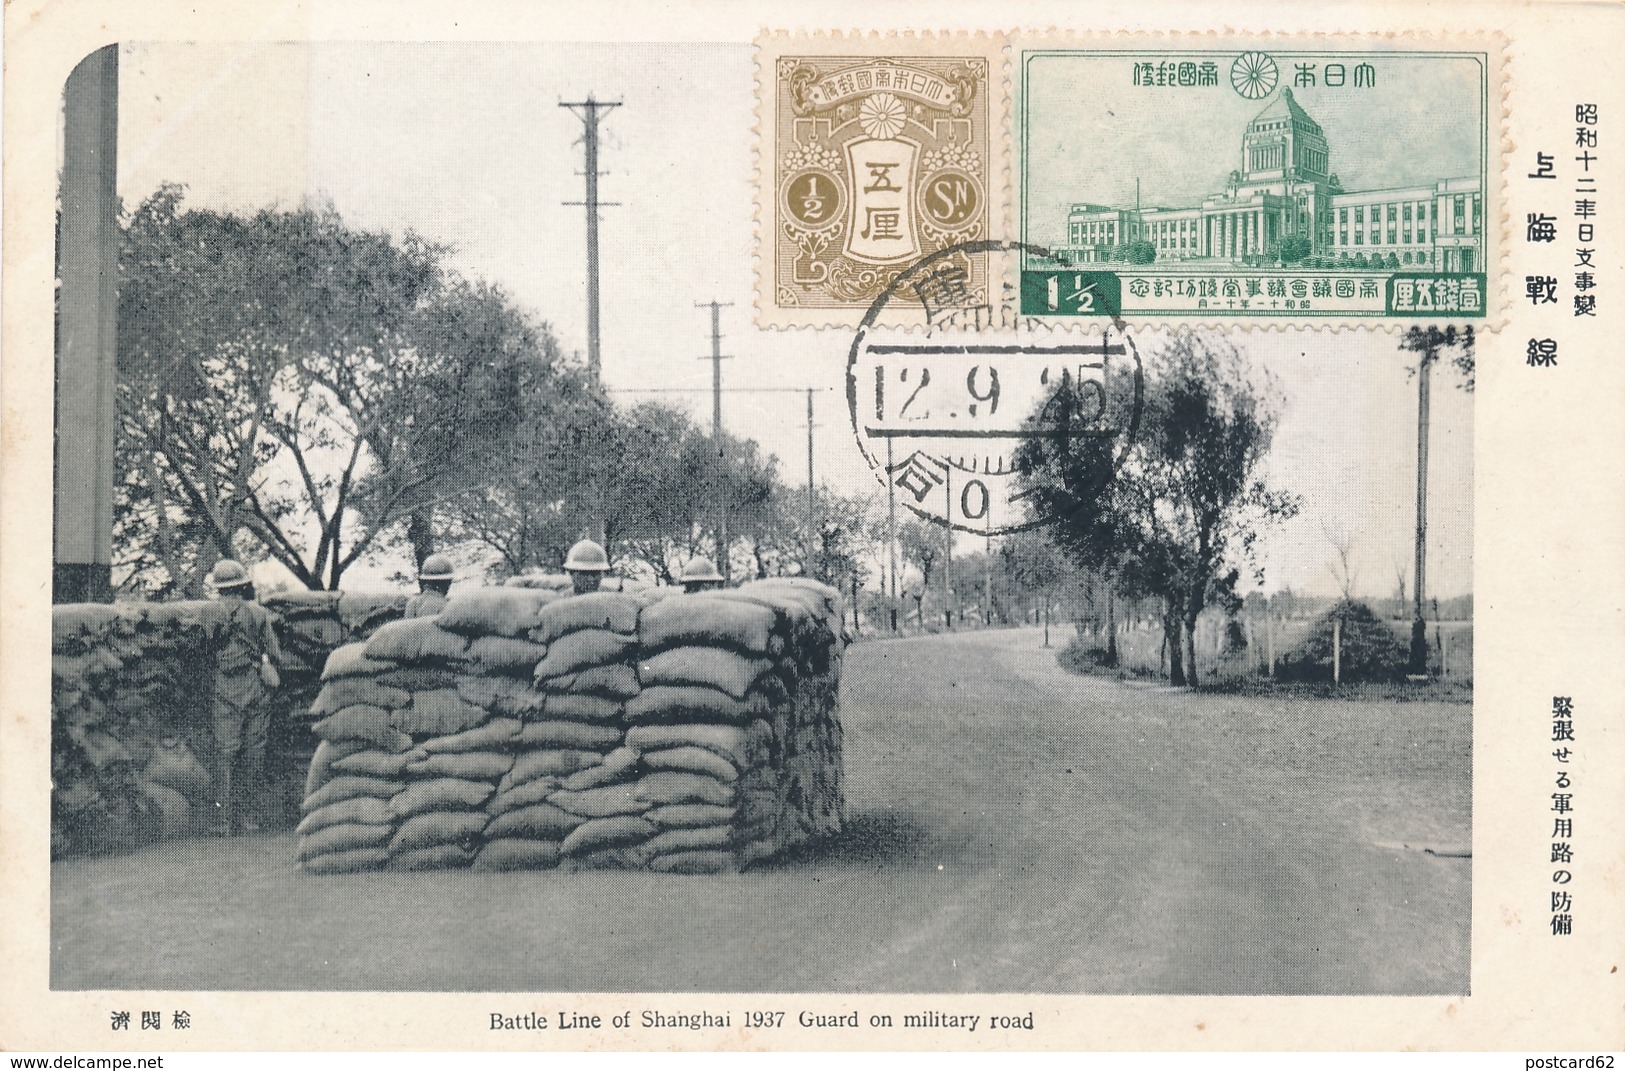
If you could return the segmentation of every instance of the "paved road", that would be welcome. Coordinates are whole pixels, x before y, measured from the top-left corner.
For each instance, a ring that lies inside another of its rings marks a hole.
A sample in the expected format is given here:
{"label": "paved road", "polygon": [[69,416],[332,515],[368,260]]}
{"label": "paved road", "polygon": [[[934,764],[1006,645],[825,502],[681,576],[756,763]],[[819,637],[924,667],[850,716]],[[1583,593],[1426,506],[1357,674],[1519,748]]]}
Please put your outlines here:
{"label": "paved road", "polygon": [[1030,629],[864,643],[849,650],[843,694],[851,832],[817,853],[745,875],[711,878],[613,874],[367,874],[315,880],[293,869],[291,836],[173,843],[119,858],[69,860],[56,865],[53,892],[53,986],[60,988],[428,989],[521,991],[620,990],[1170,993],[1459,993],[1467,990],[1470,860],[1457,856],[1469,843],[1470,708],[1461,704],[1227,698],[1066,674]]}
{"label": "paved road", "polygon": [[853,798],[889,797],[899,802],[899,821],[920,833],[920,857],[971,875],[970,886],[901,934],[898,947],[965,951],[959,965],[935,963],[936,978],[997,989],[1005,963],[998,952],[1019,947],[1030,980],[1069,991],[1195,993],[1462,992],[1467,984],[1470,860],[1425,852],[1464,850],[1469,843],[1470,715],[1468,706],[1222,697],[1065,674],[1029,633],[995,632],[873,646],[852,706],[857,725],[928,704],[936,744],[898,751],[854,771]]}

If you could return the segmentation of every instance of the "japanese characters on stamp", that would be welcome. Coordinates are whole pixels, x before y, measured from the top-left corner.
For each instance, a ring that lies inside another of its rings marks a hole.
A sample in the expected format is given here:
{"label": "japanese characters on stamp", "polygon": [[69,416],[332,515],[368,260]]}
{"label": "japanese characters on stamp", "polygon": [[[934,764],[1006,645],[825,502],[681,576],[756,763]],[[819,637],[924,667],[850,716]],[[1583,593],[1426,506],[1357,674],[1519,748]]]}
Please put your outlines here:
{"label": "japanese characters on stamp", "polygon": [[[1029,251],[1016,267],[1025,315],[1056,318],[1124,316],[1150,322],[1400,323],[1442,318],[1495,325],[1504,312],[1499,273],[1505,247],[1500,204],[1501,42],[1492,36],[1442,40],[1351,35],[1156,37],[1091,40],[1041,34],[1012,37],[1001,55],[977,38],[903,38],[853,49],[847,39],[769,36],[758,42],[758,322],[766,326],[852,325],[905,266],[951,245],[1001,237],[1004,220]],[[969,288],[985,299],[989,277],[984,264],[966,263]],[[1001,182],[1001,161],[1012,158],[1015,181]],[[991,75],[1008,63],[1011,92]]]}
{"label": "japanese characters on stamp", "polygon": [[1493,287],[1501,250],[1496,171],[1489,149],[1500,111],[1495,44],[1487,39],[1433,49],[1397,39],[1311,38],[1160,40],[1149,47],[1051,47],[1042,39],[1020,49],[1016,133],[1022,239],[1050,250],[1026,256],[1022,267],[1023,312],[1040,316],[1126,316],[1153,320],[1278,319],[1311,322],[1429,317],[1481,321],[1495,313]]}

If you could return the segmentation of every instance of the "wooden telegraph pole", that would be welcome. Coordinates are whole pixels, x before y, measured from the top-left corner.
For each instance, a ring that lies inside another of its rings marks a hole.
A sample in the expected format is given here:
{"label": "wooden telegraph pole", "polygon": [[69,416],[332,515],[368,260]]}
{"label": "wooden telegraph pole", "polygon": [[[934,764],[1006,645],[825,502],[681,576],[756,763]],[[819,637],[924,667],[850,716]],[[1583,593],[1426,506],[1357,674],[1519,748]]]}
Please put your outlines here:
{"label": "wooden telegraph pole", "polygon": [[817,536],[815,532],[814,449],[814,388],[806,388],[807,449],[807,478],[806,517],[807,539],[805,576],[812,577]]}
{"label": "wooden telegraph pole", "polygon": [[1413,677],[1421,677],[1427,674],[1428,656],[1424,609],[1426,586],[1427,483],[1429,442],[1431,371],[1441,352],[1453,348],[1459,350],[1455,362],[1466,378],[1465,389],[1472,390],[1473,382],[1475,336],[1471,326],[1462,331],[1452,326],[1442,329],[1432,326],[1409,328],[1400,343],[1400,348],[1417,353],[1419,358],[1417,370],[1418,386],[1417,477],[1415,539],[1413,620],[1407,674]]}
{"label": "wooden telegraph pole", "polygon": [[[720,309],[732,305],[714,300],[707,303],[696,303],[696,308],[710,308],[711,321],[712,352],[709,358],[701,358],[712,362],[712,382],[713,404],[712,437],[719,462],[724,461],[721,416],[721,361],[729,358],[721,354]],[[728,552],[729,540],[729,525],[728,504],[724,490],[724,498],[719,504],[720,517],[718,545],[716,551],[718,568],[727,583],[731,580],[730,556]]]}
{"label": "wooden telegraph pole", "polygon": [[1437,347],[1429,345],[1421,354],[1418,371],[1418,405],[1416,518],[1415,525],[1414,594],[1415,598],[1408,668],[1409,675],[1426,675],[1427,669],[1426,629],[1423,613],[1426,557],[1426,517],[1431,369]]}
{"label": "wooden telegraph pole", "polygon": [[582,121],[585,162],[585,201],[564,204],[585,206],[587,253],[587,305],[588,365],[590,378],[595,385],[599,380],[601,365],[600,338],[598,234],[599,207],[614,206],[618,202],[601,202],[598,197],[598,136],[601,114],[621,105],[620,101],[598,102],[589,94],[584,102],[560,102],[559,106],[568,109]]}
{"label": "wooden telegraph pole", "polygon": [[[943,584],[945,616],[945,627],[952,629],[954,622],[954,595],[952,579],[953,551],[953,529],[951,524],[943,523],[944,539]],[[952,517],[952,466],[945,467],[945,520]]]}
{"label": "wooden telegraph pole", "polygon": [[889,593],[883,587],[883,593],[888,595],[891,630],[896,632],[898,628],[897,548],[896,537],[895,485],[892,476],[894,466],[893,449],[893,438],[887,436],[887,552]]}
{"label": "wooden telegraph pole", "polygon": [[984,621],[987,625],[991,626],[993,606],[991,582],[992,578],[991,539],[990,525],[991,521],[991,507],[984,510]]}

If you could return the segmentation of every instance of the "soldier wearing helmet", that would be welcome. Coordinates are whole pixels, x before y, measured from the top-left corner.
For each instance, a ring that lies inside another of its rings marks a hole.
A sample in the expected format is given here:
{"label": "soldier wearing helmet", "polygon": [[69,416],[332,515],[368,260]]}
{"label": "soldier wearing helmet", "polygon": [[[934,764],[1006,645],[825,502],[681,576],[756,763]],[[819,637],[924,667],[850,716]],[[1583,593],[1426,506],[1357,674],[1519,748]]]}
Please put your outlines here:
{"label": "soldier wearing helmet", "polygon": [[214,656],[214,685],[211,697],[215,807],[211,833],[232,836],[260,829],[253,805],[259,791],[271,715],[270,692],[281,683],[275,666],[282,656],[270,613],[257,603],[255,590],[245,567],[233,559],[221,559],[210,572],[205,583],[217,596],[203,614],[205,636]]}
{"label": "soldier wearing helmet", "polygon": [[411,618],[436,616],[445,607],[449,590],[455,578],[454,568],[450,560],[443,554],[430,554],[423,562],[418,574],[420,592],[407,601],[404,617]]}
{"label": "soldier wearing helmet", "polygon": [[680,582],[687,594],[719,589],[725,584],[724,579],[710,559],[697,555],[689,560],[682,571]]}
{"label": "soldier wearing helmet", "polygon": [[564,563],[564,569],[571,578],[575,595],[598,591],[604,574],[608,572],[610,567],[604,548],[594,540],[584,539],[571,546]]}

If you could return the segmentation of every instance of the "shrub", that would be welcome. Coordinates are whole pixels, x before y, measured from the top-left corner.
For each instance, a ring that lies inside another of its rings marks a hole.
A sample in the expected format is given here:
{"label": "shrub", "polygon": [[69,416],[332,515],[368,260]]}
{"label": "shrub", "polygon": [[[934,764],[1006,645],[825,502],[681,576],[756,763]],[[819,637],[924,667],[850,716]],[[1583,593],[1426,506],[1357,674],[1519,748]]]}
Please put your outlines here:
{"label": "shrub", "polygon": [[1153,263],[1157,257],[1157,248],[1153,243],[1147,240],[1138,240],[1129,244],[1126,252],[1129,263],[1137,265],[1147,265]]}
{"label": "shrub", "polygon": [[1071,641],[1057,651],[1056,658],[1064,670],[1077,674],[1115,673],[1118,667],[1108,656],[1107,650],[1103,644],[1080,637],[1074,637]]}
{"label": "shrub", "polygon": [[1280,260],[1286,264],[1296,263],[1304,260],[1310,256],[1312,246],[1308,237],[1303,235],[1289,235],[1281,241],[1279,249]]}
{"label": "shrub", "polygon": [[1404,675],[1409,650],[1403,640],[1363,602],[1343,600],[1318,619],[1311,632],[1302,643],[1285,655],[1278,666],[1277,674],[1281,679],[1305,681],[1331,679],[1333,624],[1339,617],[1342,623],[1340,665],[1343,682],[1398,680]]}

